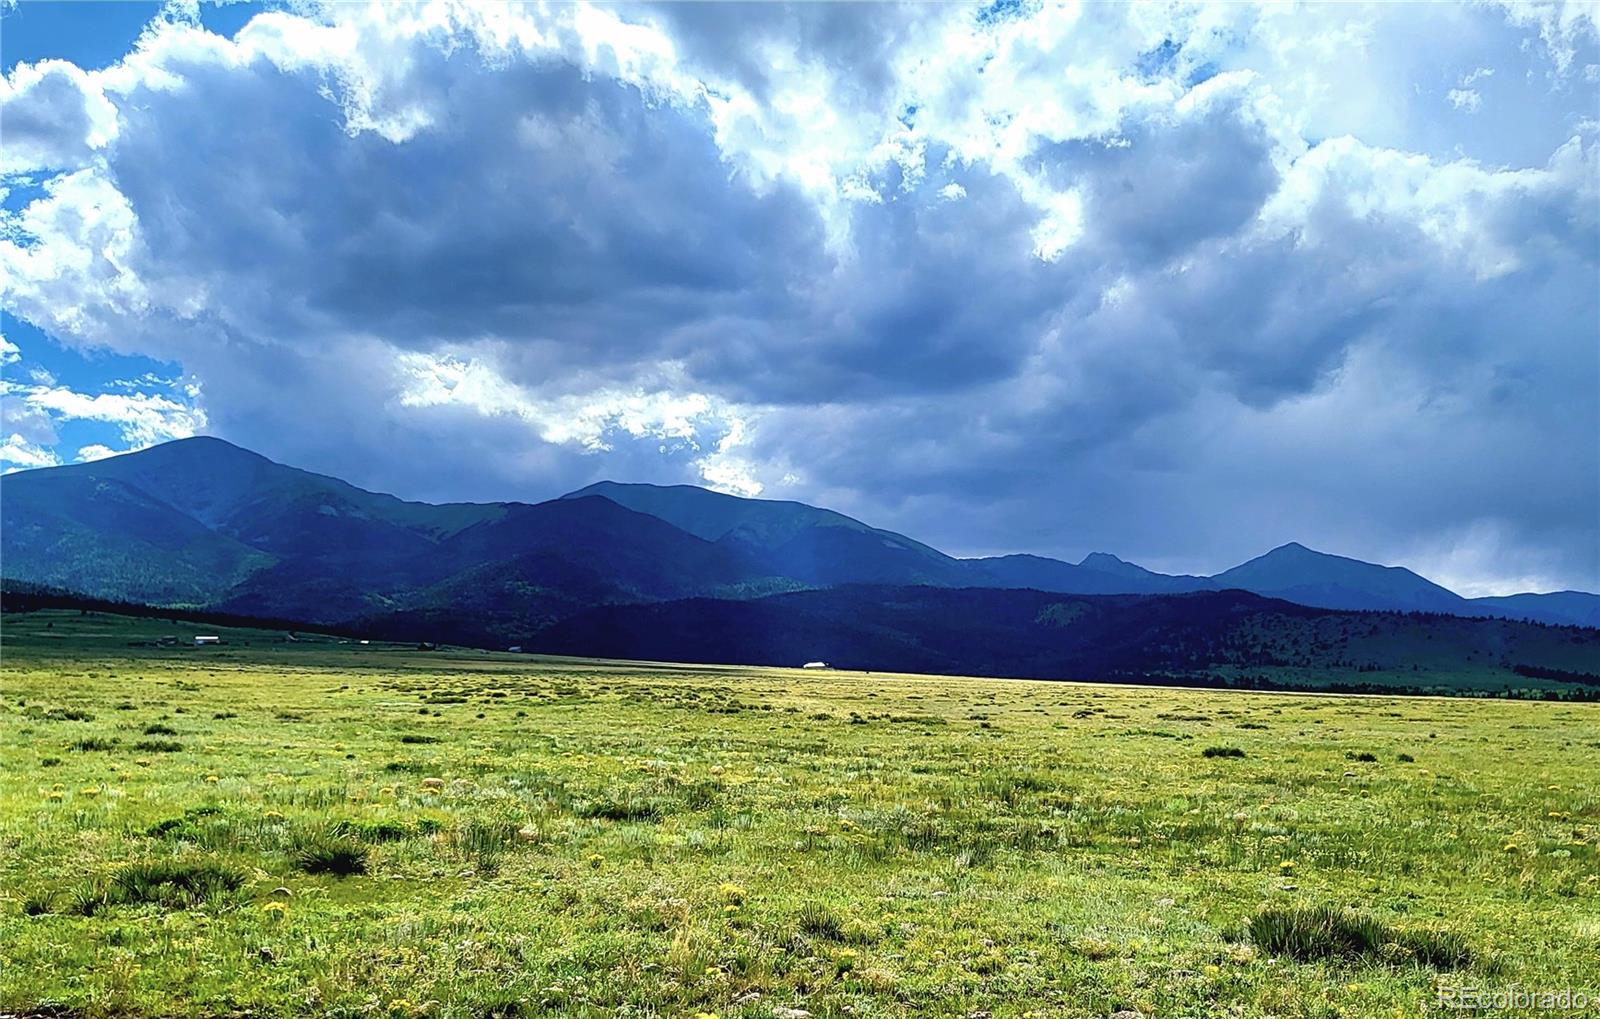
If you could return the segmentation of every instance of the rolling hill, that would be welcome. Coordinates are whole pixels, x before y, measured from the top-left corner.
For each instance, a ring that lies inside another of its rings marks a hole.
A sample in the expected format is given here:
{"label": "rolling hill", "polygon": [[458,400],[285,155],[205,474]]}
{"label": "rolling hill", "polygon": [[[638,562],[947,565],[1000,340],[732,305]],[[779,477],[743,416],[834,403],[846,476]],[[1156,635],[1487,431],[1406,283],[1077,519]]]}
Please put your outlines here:
{"label": "rolling hill", "polygon": [[1232,590],[1161,596],[1066,596],[1031,590],[896,588],[852,585],[735,602],[704,599],[592,609],[556,624],[531,639],[529,649],[555,654],[745,665],[791,665],[820,659],[838,668],[970,675],[1167,681],[1206,685],[1369,688],[1436,692],[1487,691],[1534,686],[1600,696],[1600,630],[1553,627],[1525,622],[1416,614],[1335,611],[1303,606]]}

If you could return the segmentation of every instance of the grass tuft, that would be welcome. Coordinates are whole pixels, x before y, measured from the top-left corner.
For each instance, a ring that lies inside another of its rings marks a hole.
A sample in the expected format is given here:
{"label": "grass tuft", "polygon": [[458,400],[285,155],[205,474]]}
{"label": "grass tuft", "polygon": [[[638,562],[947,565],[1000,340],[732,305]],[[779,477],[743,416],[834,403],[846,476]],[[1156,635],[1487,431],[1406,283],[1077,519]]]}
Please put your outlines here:
{"label": "grass tuft", "polygon": [[217,861],[208,859],[192,860],[159,859],[132,862],[119,867],[108,880],[92,879],[72,891],[72,911],[84,916],[95,916],[114,906],[150,904],[169,909],[183,909],[217,900],[239,890],[245,881],[242,873]]}
{"label": "grass tuft", "polygon": [[798,918],[799,929],[814,937],[837,941],[844,939],[845,929],[843,922],[829,907],[817,902],[808,902],[802,906]]}
{"label": "grass tuft", "polygon": [[368,866],[368,847],[338,827],[309,833],[301,838],[294,851],[294,864],[307,874],[330,874],[343,877],[366,874]]}
{"label": "grass tuft", "polygon": [[1314,906],[1267,907],[1258,912],[1250,923],[1250,938],[1262,951],[1306,961],[1353,960],[1364,959],[1394,965],[1412,961],[1443,970],[1468,966],[1473,958],[1465,940],[1451,932],[1427,929],[1408,930],[1395,928],[1371,914],[1327,904]]}
{"label": "grass tuft", "polygon": [[117,901],[123,903],[152,903],[174,908],[182,908],[217,899],[242,887],[245,878],[240,872],[213,860],[184,861],[180,860],[155,860],[129,863],[114,873],[110,887]]}

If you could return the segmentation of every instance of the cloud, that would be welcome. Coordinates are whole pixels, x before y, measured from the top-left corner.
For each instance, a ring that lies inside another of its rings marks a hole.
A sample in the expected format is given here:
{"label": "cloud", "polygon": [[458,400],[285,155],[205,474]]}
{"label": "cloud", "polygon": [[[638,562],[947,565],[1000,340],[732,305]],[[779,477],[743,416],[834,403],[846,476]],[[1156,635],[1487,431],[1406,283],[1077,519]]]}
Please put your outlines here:
{"label": "cloud", "polygon": [[81,168],[116,137],[118,123],[116,107],[104,95],[96,79],[69,62],[48,59],[37,64],[20,64],[0,84],[0,117],[5,123],[6,145],[0,159],[0,173],[15,174],[46,170],[67,170]]}
{"label": "cloud", "polygon": [[30,442],[21,435],[13,433],[5,437],[0,443],[0,465],[4,465],[3,473],[11,473],[17,470],[55,466],[61,463],[52,450]]}
{"label": "cloud", "polygon": [[[113,380],[107,388],[121,391],[91,393],[58,384],[50,373],[36,367],[31,369],[32,385],[0,378],[0,417],[9,436],[7,449],[11,462],[27,466],[52,465],[60,460],[50,449],[59,441],[57,424],[72,422],[95,422],[112,425],[123,442],[136,449],[204,432],[208,420],[199,402],[200,390],[196,383],[150,377],[141,381]],[[14,344],[0,339],[0,351],[6,364],[23,363],[22,351]],[[108,448],[96,443],[84,449],[99,450]]]}
{"label": "cloud", "polygon": [[738,457],[751,411],[707,395],[661,384],[656,389],[609,389],[545,396],[510,381],[484,361],[406,352],[397,358],[397,368],[404,378],[397,398],[403,406],[415,408],[457,407],[484,417],[512,417],[529,425],[545,443],[572,447],[588,454],[613,453],[619,441],[645,440],[654,444],[658,453],[685,452],[702,479],[718,489],[748,495],[759,494],[762,488]]}
{"label": "cloud", "polygon": [[1435,563],[1464,585],[1600,585],[1599,379],[1595,379],[1597,139],[1584,69],[1600,60],[1593,20],[1579,8],[1540,6],[1282,8],[1277,5],[1024,6],[1005,18],[957,5],[684,6],[347,5],[260,14],[229,41],[178,17],[155,24],[123,60],[94,73],[53,62],[15,68],[5,84],[10,196],[0,217],[5,308],[73,349],[144,355],[180,365],[182,380],[108,378],[102,386],[8,383],[3,397],[19,456],[56,456],[54,421],[112,421],[131,445],[207,428],[282,459],[418,498],[540,498],[606,475],[820,500],[959,551],[1114,552],[1179,569],[1215,570],[1286,539],[1379,559]]}

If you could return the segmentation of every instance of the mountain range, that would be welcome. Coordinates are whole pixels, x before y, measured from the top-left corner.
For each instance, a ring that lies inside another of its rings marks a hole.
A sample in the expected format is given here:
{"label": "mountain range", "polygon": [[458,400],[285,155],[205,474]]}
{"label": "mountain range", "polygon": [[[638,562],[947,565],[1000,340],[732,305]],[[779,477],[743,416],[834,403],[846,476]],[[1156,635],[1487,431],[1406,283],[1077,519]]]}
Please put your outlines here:
{"label": "mountain range", "polygon": [[[0,572],[6,579],[69,590],[93,597],[350,627],[399,636],[438,635],[485,644],[520,643],[609,654],[631,626],[693,628],[684,613],[737,626],[781,611],[841,626],[883,614],[863,606],[860,584],[884,605],[921,604],[951,627],[1007,604],[1031,619],[1049,608],[1029,595],[1203,597],[1181,603],[1185,612],[1236,611],[1241,603],[1223,593],[1240,592],[1308,608],[1500,618],[1566,626],[1600,627],[1600,595],[1578,592],[1467,599],[1404,568],[1371,564],[1288,544],[1211,577],[1164,575],[1100,552],[1073,563],[1027,554],[964,559],[836,512],[795,502],[746,499],[694,487],[602,482],[547,502],[426,504],[362,490],[341,480],[279,464],[219,439],[200,436],[90,463],[17,472],[0,479]],[[975,646],[953,656],[927,650],[900,657],[914,664],[982,660]],[[1080,660],[1041,651],[1037,660],[1065,668]],[[925,589],[967,590],[947,597]]]}
{"label": "mountain range", "polygon": [[1075,564],[1031,554],[961,560],[903,535],[803,503],[742,498],[694,487],[601,482],[548,502],[426,504],[368,492],[333,478],[289,467],[215,438],[198,437],[90,463],[12,473],[0,481],[0,567],[7,577],[147,603],[205,606],[330,622],[400,611],[460,608],[463,598],[519,604],[531,618],[561,616],[566,607],[699,596],[743,597],[852,583],[1026,589],[1075,594],[1164,594],[1237,589],[1313,607],[1500,616],[1560,624],[1600,625],[1600,595],[1577,592],[1466,599],[1401,567],[1380,566],[1288,544],[1212,577],[1161,575],[1101,551]]}

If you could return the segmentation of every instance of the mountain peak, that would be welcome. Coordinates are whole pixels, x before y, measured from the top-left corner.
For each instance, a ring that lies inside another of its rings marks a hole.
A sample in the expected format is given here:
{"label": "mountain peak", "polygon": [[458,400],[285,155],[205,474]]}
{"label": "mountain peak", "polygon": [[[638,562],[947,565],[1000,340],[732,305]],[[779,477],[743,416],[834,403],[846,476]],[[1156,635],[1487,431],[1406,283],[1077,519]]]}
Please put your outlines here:
{"label": "mountain peak", "polygon": [[1088,554],[1078,563],[1079,567],[1089,569],[1101,573],[1127,578],[1153,576],[1150,572],[1142,567],[1128,562],[1113,554],[1102,552],[1096,552]]}
{"label": "mountain peak", "polygon": [[1329,555],[1312,549],[1296,541],[1290,541],[1269,551],[1266,555],[1272,555],[1281,553],[1290,554]]}
{"label": "mountain peak", "polygon": [[1459,611],[1465,603],[1459,596],[1402,567],[1383,566],[1311,549],[1292,541],[1213,577],[1219,584],[1285,600],[1327,608],[1413,610],[1446,612]]}
{"label": "mountain peak", "polygon": [[1128,565],[1126,562],[1113,554],[1104,552],[1094,552],[1085,556],[1077,565],[1092,568],[1099,568],[1116,567]]}

